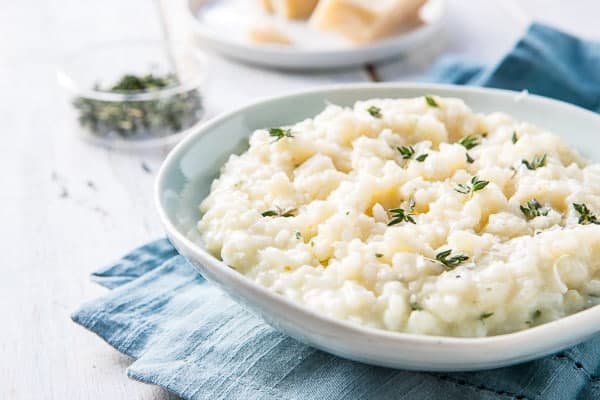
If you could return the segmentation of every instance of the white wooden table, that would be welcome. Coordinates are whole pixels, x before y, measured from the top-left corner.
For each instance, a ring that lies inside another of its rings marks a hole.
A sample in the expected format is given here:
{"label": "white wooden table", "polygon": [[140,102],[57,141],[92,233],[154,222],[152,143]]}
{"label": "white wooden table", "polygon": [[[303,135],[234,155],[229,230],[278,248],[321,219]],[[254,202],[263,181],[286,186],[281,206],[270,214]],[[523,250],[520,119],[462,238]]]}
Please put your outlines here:
{"label": "white wooden table", "polygon": [[[0,181],[0,271],[0,399],[165,399],[174,397],[162,390],[129,380],[123,372],[131,362],[99,339],[70,321],[69,315],[81,302],[101,295],[105,290],[89,282],[89,273],[134,247],[163,234],[153,207],[151,192],[154,175],[166,152],[113,152],[86,144],[74,136],[75,122],[63,93],[56,83],[53,69],[63,53],[94,42],[121,38],[160,37],[157,9],[151,0],[105,1],[58,0],[6,2],[0,2],[0,167],[3,172]],[[596,0],[572,2],[567,9],[560,0],[520,0],[500,2],[467,0],[450,0],[445,33],[434,39],[431,47],[399,60],[375,67],[380,80],[415,80],[440,53],[463,54],[477,60],[491,62],[508,49],[533,18],[551,23],[583,36],[600,38],[600,29],[597,24],[600,6]],[[205,96],[208,113],[212,116],[257,98],[324,83],[366,81],[370,76],[362,69],[319,74],[266,71],[210,56]],[[189,33],[181,17],[182,0],[163,0],[170,27],[176,37],[184,37]]]}

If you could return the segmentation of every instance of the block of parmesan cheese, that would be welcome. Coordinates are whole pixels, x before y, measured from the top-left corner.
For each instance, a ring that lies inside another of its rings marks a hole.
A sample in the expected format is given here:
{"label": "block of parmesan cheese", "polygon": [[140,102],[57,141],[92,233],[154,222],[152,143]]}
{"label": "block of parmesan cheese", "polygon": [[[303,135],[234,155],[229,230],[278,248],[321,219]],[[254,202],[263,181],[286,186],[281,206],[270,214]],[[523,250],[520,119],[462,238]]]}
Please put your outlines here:
{"label": "block of parmesan cheese", "polygon": [[259,44],[268,44],[289,45],[293,43],[290,38],[276,28],[272,26],[261,26],[253,29],[248,32],[249,38],[252,41]]}
{"label": "block of parmesan cheese", "polygon": [[357,43],[368,43],[412,28],[420,23],[419,10],[427,0],[321,0],[312,15],[310,22],[316,29],[327,31],[335,31],[342,34]]}
{"label": "block of parmesan cheese", "polygon": [[259,0],[259,2],[261,6],[266,12],[271,13],[274,11],[272,5],[271,0]]}
{"label": "block of parmesan cheese", "polygon": [[267,12],[271,12],[288,19],[304,19],[309,17],[312,13],[319,0],[260,0],[261,5]]}

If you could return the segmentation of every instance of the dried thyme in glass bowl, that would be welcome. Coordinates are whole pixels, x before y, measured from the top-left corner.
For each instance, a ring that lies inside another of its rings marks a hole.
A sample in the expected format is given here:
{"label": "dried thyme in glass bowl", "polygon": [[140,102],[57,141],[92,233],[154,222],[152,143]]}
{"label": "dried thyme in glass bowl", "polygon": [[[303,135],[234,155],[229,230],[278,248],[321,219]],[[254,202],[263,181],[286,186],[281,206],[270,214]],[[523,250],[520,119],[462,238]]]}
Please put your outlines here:
{"label": "dried thyme in glass bowl", "polygon": [[89,48],[72,56],[59,73],[59,81],[72,92],[71,102],[77,117],[78,125],[87,139],[111,146],[130,147],[173,144],[200,122],[204,112],[200,86],[204,73],[201,67],[201,60],[194,54],[181,48],[175,47],[174,57],[176,65],[166,57],[164,43],[151,41],[137,41],[108,44]]}

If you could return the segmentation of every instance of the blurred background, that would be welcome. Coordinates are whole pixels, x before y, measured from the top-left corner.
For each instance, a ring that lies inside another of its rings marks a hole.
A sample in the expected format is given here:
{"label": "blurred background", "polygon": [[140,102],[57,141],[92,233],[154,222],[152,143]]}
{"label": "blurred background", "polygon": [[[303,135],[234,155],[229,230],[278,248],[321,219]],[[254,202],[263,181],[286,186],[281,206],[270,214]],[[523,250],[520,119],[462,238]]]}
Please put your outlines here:
{"label": "blurred background", "polygon": [[94,145],[77,138],[77,122],[66,91],[57,83],[56,70],[68,54],[107,41],[145,38],[161,40],[166,25],[170,38],[200,52],[202,57],[204,119],[212,117],[256,99],[319,85],[352,82],[419,80],[433,62],[443,55],[458,55],[485,64],[492,64],[508,50],[534,19],[583,37],[600,40],[598,1],[520,0],[495,1],[447,0],[441,29],[409,53],[381,63],[327,71],[287,71],[246,65],[200,49],[185,0],[131,0],[125,1],[27,0],[16,2],[2,0],[0,6],[0,134],[3,140],[0,153],[2,191],[0,207],[2,268],[0,315],[4,321],[0,349],[0,398],[55,398],[154,399],[171,397],[165,391],[128,380],[123,371],[131,361],[70,322],[69,315],[81,301],[102,294],[104,290],[88,281],[89,273],[133,247],[164,235],[152,202],[153,179],[170,146],[126,150]]}

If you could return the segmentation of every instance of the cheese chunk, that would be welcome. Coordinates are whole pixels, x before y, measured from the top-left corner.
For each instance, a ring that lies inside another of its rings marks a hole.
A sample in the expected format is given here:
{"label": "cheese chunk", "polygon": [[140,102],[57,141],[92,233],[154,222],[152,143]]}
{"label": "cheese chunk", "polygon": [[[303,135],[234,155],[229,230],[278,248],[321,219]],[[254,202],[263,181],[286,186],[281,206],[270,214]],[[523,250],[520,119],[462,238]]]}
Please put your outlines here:
{"label": "cheese chunk", "polygon": [[260,0],[261,6],[267,11],[288,19],[302,19],[310,17],[318,2],[318,0]]}
{"label": "cheese chunk", "polygon": [[313,14],[310,23],[317,29],[327,31],[335,31],[344,35],[353,41],[359,43],[366,43],[389,36],[404,30],[412,28],[420,23],[419,10],[426,0],[382,0],[378,1],[368,0],[321,0]]}
{"label": "cheese chunk", "polygon": [[289,45],[293,42],[288,37],[276,28],[271,26],[267,26],[265,27],[259,27],[252,29],[249,33],[249,37],[253,42],[261,44],[270,44]]}
{"label": "cheese chunk", "polygon": [[270,13],[274,12],[272,5],[271,0],[259,0],[259,2],[261,6],[266,12]]}

